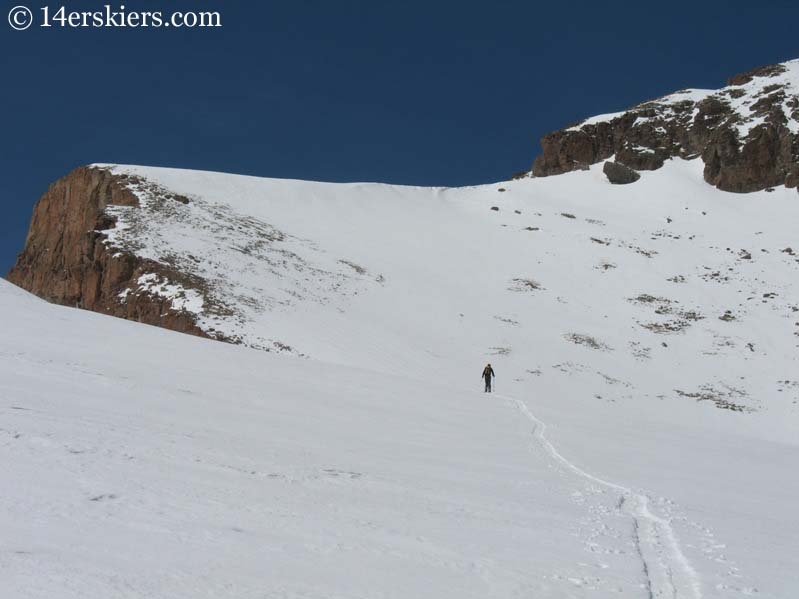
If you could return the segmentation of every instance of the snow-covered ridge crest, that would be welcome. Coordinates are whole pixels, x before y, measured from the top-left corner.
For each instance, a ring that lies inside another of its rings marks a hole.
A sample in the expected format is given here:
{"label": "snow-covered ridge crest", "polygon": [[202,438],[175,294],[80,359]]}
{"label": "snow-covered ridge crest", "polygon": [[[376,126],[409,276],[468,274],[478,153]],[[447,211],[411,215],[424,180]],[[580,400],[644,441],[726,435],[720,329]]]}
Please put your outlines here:
{"label": "snow-covered ridge crest", "polygon": [[[699,102],[714,94],[717,90],[695,89],[685,89],[638,105],[628,110],[597,115],[587,118],[566,129],[568,131],[578,131],[589,125],[596,125],[600,123],[608,123],[622,117],[632,111],[639,111],[643,113],[646,108],[653,108],[661,114],[657,116],[672,116],[676,106],[686,101]],[[646,123],[657,117],[648,116],[637,116],[636,124]]]}
{"label": "snow-covered ridge crest", "polygon": [[661,167],[668,157],[701,157],[705,165],[704,177],[710,183],[727,191],[748,192],[784,184],[790,187],[799,186],[799,59],[753,70],[730,79],[727,86],[717,90],[687,89],[645,102],[624,111],[591,117],[563,130],[549,134],[542,139],[543,154],[536,159],[532,172],[537,176],[546,176],[571,171],[615,156],[616,161],[638,170],[653,170]]}
{"label": "snow-covered ridge crest", "polygon": [[594,116],[583,120],[568,129],[570,131],[580,130],[586,126],[602,123],[608,123],[629,113],[643,113],[650,109],[656,111],[656,116],[638,116],[637,124],[647,122],[654,118],[675,116],[679,105],[686,102],[698,103],[709,98],[713,98],[725,103],[733,112],[727,117],[735,122],[739,139],[744,140],[758,124],[762,123],[762,107],[757,106],[760,101],[771,96],[778,96],[780,100],[773,107],[782,114],[786,125],[792,133],[799,133],[799,107],[791,100],[799,96],[799,58],[787,62],[759,69],[731,78],[731,84],[718,90],[708,89],[685,89],[637,105],[625,111]]}

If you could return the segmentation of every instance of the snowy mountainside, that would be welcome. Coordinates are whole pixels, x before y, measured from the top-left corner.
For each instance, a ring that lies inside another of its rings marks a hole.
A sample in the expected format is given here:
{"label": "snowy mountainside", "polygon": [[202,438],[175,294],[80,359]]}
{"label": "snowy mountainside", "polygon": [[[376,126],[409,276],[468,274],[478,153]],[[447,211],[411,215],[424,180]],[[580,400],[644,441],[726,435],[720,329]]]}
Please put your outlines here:
{"label": "snowy mountainside", "polygon": [[[12,497],[13,567],[20,587],[30,572],[46,568],[45,590],[72,580],[75,592],[113,589],[121,567],[130,596],[419,597],[611,597],[792,597],[799,522],[794,513],[799,420],[797,257],[794,226],[799,214],[795,191],[784,187],[740,196],[706,185],[700,160],[671,159],[630,186],[610,186],[599,165],[567,174],[458,189],[304,182],[135,166],[97,165],[90,174],[130,192],[124,203],[107,203],[91,250],[109,270],[132,264],[115,286],[102,281],[94,287],[122,306],[158,299],[161,311],[192,323],[206,336],[235,341],[247,348],[198,339],[41,303],[4,284],[2,294],[8,377],[22,367],[26,384],[5,383],[6,448],[16,457],[7,466],[19,492]],[[183,560],[169,561],[152,582],[108,556],[101,569],[86,568],[98,544],[69,559],[62,553],[98,504],[104,515],[93,530],[140,552],[155,529]],[[72,483],[49,470],[74,459],[75,486],[66,509],[24,477],[37,469],[54,478],[54,494]],[[32,493],[41,504],[40,546],[16,548],[26,536],[25,499]],[[499,395],[480,394],[479,373],[488,360],[495,366]],[[86,425],[83,444],[72,457],[70,439]],[[58,415],[40,422],[16,406]],[[75,387],[67,399],[55,398],[51,390]],[[264,583],[259,559],[275,565]],[[362,580],[335,574],[342,571],[369,572]],[[204,566],[213,563],[218,582],[210,581]],[[148,450],[137,437],[144,435],[157,449]]]}
{"label": "snowy mountainside", "polygon": [[[4,331],[0,369],[0,445],[4,450],[0,559],[4,589],[13,597],[288,597],[556,597],[791,597],[796,527],[792,515],[796,486],[792,478],[780,479],[786,463],[799,457],[797,446],[771,441],[738,418],[725,422],[698,404],[675,405],[655,415],[650,404],[624,410],[592,401],[578,406],[562,396],[517,399],[507,394],[488,396],[455,381],[434,382],[271,354],[48,304],[0,280],[0,321]],[[568,402],[559,425],[546,426],[536,413],[556,413]],[[682,463],[675,469],[660,447],[665,442]],[[735,472],[723,466],[734,459]]]}
{"label": "snowy mountainside", "polygon": [[[745,203],[702,184],[695,162],[676,161],[630,189],[618,190],[593,171],[555,179],[537,179],[460,189],[413,188],[372,184],[322,184],[137,167],[109,167],[114,171],[191,198],[187,204],[171,202],[167,211],[135,187],[141,206],[107,208],[117,222],[105,242],[113,251],[132,252],[150,262],[170,264],[186,276],[185,287],[152,274],[141,275],[135,287],[119,290],[120,301],[139,293],[178,297],[178,308],[193,315],[201,330],[249,345],[405,374],[435,372],[451,360],[454,374],[477,353],[513,361],[520,374],[539,365],[541,347],[570,365],[588,349],[595,363],[606,360],[609,369],[652,370],[643,385],[654,396],[680,393],[740,411],[792,409],[797,395],[790,378],[797,338],[797,305],[793,282],[799,263],[789,222],[797,203],[787,190],[748,195]],[[688,358],[703,365],[678,386],[658,373]],[[736,383],[727,377],[730,359],[744,363],[749,376]],[[453,355],[449,345],[454,342],[464,347]],[[774,380],[760,380],[768,372]]]}

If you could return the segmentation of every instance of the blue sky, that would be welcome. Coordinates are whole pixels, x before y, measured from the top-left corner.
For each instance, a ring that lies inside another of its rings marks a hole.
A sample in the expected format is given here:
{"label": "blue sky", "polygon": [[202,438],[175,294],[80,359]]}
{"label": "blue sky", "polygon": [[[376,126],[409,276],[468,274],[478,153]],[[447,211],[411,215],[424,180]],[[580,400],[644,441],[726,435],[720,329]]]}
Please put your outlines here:
{"label": "blue sky", "polygon": [[[1,167],[3,217],[0,221],[0,274],[8,271],[23,243],[33,205],[49,183],[80,165],[93,162],[130,163],[216,170],[266,176],[335,181],[378,181],[425,185],[463,185],[500,180],[529,167],[539,148],[540,136],[588,115],[612,111],[685,87],[720,87],[731,74],[799,56],[799,5],[794,2],[695,2],[691,3],[573,2],[270,2],[187,0],[125,1],[126,10],[217,10],[221,16],[221,29],[72,29],[32,27],[16,32],[0,19],[0,61],[3,81],[0,108],[3,118]],[[25,1],[39,20],[42,5],[54,12],[61,4],[14,0],[5,10]],[[68,10],[101,10],[104,2],[70,2]]]}

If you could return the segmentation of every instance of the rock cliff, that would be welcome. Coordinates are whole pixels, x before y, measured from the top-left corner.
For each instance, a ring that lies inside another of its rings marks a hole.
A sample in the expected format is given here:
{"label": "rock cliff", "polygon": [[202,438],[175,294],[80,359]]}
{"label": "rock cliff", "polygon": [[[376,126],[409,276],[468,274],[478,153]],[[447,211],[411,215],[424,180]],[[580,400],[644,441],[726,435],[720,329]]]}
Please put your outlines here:
{"label": "rock cliff", "polygon": [[[105,169],[96,167],[81,167],[53,183],[35,206],[25,246],[7,277],[9,281],[51,302],[82,308],[202,336],[209,336],[196,326],[193,315],[185,310],[173,299],[141,289],[134,293],[125,290],[140,288],[141,277],[163,277],[173,281],[181,273],[167,273],[164,265],[138,257],[133,253],[110,247],[105,243],[107,232],[116,226],[116,220],[106,209],[111,206],[138,207],[139,199],[129,186],[135,182],[129,175],[116,175]],[[182,202],[189,201],[173,194],[167,199]]]}

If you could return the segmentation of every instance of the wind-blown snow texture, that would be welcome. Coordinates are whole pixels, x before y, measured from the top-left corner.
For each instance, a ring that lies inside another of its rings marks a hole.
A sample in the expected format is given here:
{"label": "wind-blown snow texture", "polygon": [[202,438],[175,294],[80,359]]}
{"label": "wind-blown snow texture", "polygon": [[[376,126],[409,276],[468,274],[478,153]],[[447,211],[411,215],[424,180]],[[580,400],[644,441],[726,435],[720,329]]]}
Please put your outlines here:
{"label": "wind-blown snow texture", "polygon": [[[137,177],[141,208],[114,207],[118,225],[107,241],[113,247],[181,268],[197,289],[143,275],[128,293],[158,293],[195,313],[202,328],[271,352],[204,340],[42,302],[7,284],[0,285],[0,404],[4,491],[0,496],[0,579],[12,597],[278,597],[283,598],[432,597],[795,597],[799,519],[796,515],[799,399],[795,230],[799,209],[792,189],[735,196],[704,184],[699,161],[673,160],[629,187],[611,187],[597,167],[560,176],[459,189],[417,188],[372,184],[324,184],[143,167],[108,167]],[[487,360],[495,367],[499,394],[480,394],[479,374]],[[189,204],[157,201],[164,189],[189,198]]]}

